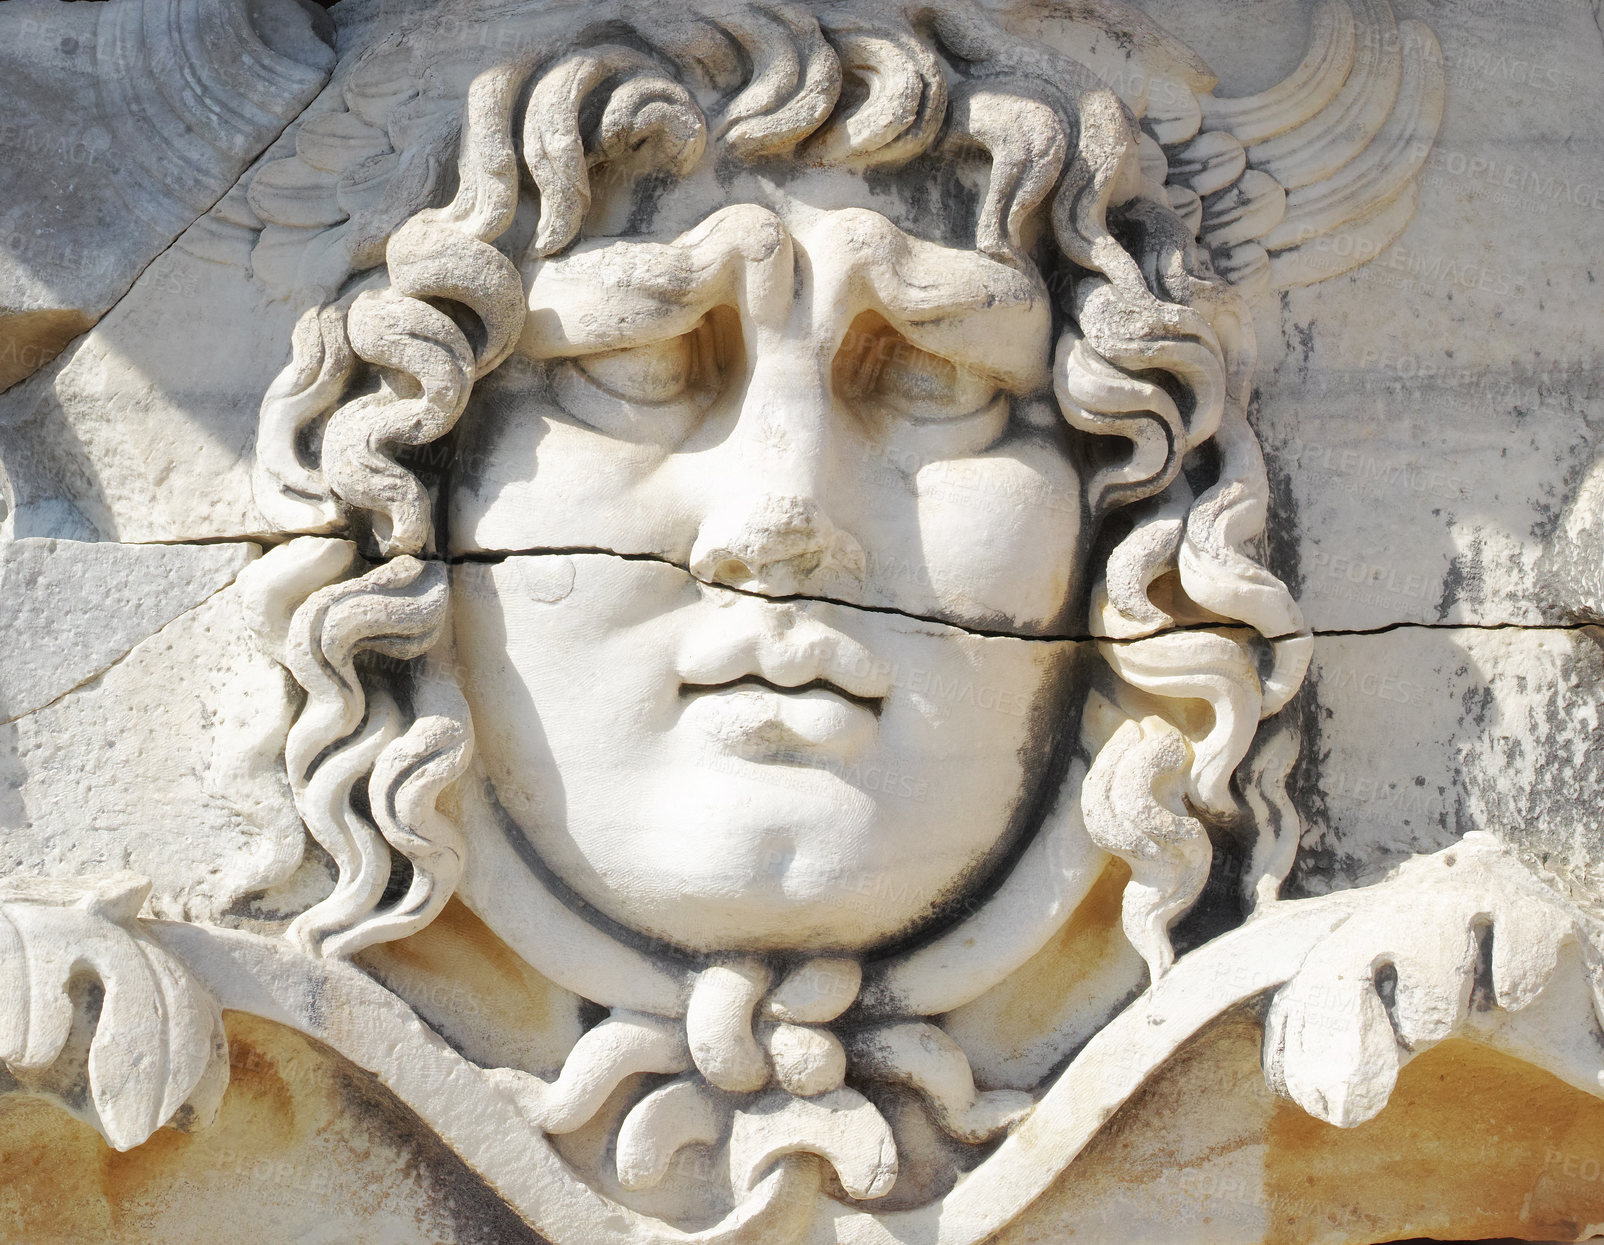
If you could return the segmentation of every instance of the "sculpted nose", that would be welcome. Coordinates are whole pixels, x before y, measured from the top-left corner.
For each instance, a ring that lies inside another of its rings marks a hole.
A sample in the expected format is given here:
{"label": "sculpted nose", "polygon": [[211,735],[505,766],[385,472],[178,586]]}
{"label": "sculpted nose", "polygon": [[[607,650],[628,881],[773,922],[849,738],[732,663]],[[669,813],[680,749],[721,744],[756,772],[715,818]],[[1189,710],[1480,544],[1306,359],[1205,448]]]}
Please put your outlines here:
{"label": "sculpted nose", "polygon": [[843,579],[861,585],[865,574],[865,553],[856,538],[834,524],[814,499],[793,495],[763,493],[744,499],[729,498],[704,519],[692,550],[690,569],[693,575],[704,582],[777,596],[794,595],[822,589]]}
{"label": "sculpted nose", "polygon": [[715,475],[704,482],[712,504],[702,513],[690,557],[690,573],[704,582],[773,596],[832,595],[861,586],[866,576],[866,557],[861,543],[833,518],[828,501],[839,432],[822,350],[810,349],[792,333],[776,333],[756,325],[753,371],[732,429],[717,454],[709,456],[707,465]]}

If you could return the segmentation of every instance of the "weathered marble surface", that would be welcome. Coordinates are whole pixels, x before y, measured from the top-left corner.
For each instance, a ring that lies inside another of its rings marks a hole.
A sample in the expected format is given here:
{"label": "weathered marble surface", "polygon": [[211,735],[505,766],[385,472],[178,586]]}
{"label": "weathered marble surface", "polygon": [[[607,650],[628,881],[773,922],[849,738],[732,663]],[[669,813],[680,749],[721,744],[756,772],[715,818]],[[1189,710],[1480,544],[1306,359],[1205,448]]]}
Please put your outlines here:
{"label": "weathered marble surface", "polygon": [[[1603,609],[1596,471],[1601,347],[1587,320],[1564,312],[1598,303],[1589,255],[1604,202],[1604,138],[1587,127],[1604,102],[1596,23],[1588,4],[1555,1],[1538,27],[1506,5],[1432,6],[1421,12],[1443,43],[1449,105],[1420,183],[1420,206],[1404,234],[1380,262],[1282,296],[1280,307],[1257,313],[1261,352],[1254,415],[1289,536],[1273,538],[1272,565],[1293,586],[1306,617],[1317,629],[1372,629],[1398,622],[1533,623],[1588,621]],[[244,488],[216,486],[248,477],[255,411],[227,397],[215,374],[191,368],[190,344],[203,341],[230,364],[227,393],[264,390],[285,354],[294,312],[268,300],[248,276],[250,235],[240,232],[244,196],[232,195],[159,256],[98,330],[53,366],[55,378],[0,394],[0,433],[18,490],[17,534],[150,541],[251,537],[265,529]],[[1150,5],[1152,15],[1200,51],[1236,92],[1271,84],[1301,57],[1309,15],[1289,0],[1254,19],[1274,36],[1269,51],[1247,50],[1231,29],[1183,5]],[[130,452],[132,429],[195,428],[186,453]],[[1331,237],[1320,244],[1334,266],[1350,260],[1359,238]],[[1403,323],[1373,313],[1379,301],[1408,307]],[[289,134],[263,160],[294,150]]]}
{"label": "weathered marble surface", "polygon": [[1307,745],[1313,762],[1297,802],[1306,819],[1303,850],[1293,876],[1294,887],[1320,891],[1337,879],[1375,876],[1409,853],[1437,849],[1472,827],[1498,827],[1498,833],[1574,883],[1579,898],[1600,895],[1598,844],[1604,831],[1593,801],[1575,798],[1604,782],[1596,739],[1604,656],[1596,626],[1575,628],[1404,628],[1381,635],[1323,636],[1316,647]]}
{"label": "weathered marble surface", "polygon": [[[1295,587],[1305,615],[1316,629],[1367,630],[1399,623],[1566,624],[1596,620],[1601,608],[1597,465],[1604,351],[1589,316],[1571,312],[1599,304],[1595,242],[1604,207],[1604,136],[1590,120],[1604,103],[1597,10],[1588,4],[1543,0],[1533,5],[1426,4],[1408,13],[1429,21],[1442,47],[1447,100],[1440,132],[1424,167],[1416,216],[1395,245],[1368,266],[1283,296],[1278,316],[1259,321],[1264,356],[1254,417],[1280,504],[1297,535],[1276,546],[1273,564]],[[1273,81],[1300,53],[1292,33],[1306,19],[1298,3],[1252,5],[1259,23],[1279,31],[1266,54],[1193,5],[1154,0],[1143,7],[1202,52],[1224,79],[1251,90]],[[1323,252],[1334,265],[1360,242],[1339,236],[1324,241]]]}
{"label": "weathered marble surface", "polygon": [[[477,26],[472,3],[13,0],[1,8],[0,333],[0,1056],[26,1094],[0,1096],[0,1242],[673,1240],[762,1201],[741,1179],[778,1171],[754,1220],[719,1239],[1253,1242],[1584,1238],[1604,1228],[1604,1113],[1595,993],[1604,913],[1603,698],[1604,504],[1597,228],[1604,205],[1604,42],[1595,5],[1397,2],[1404,29],[1365,26],[1386,4],[1357,0],[1360,59],[1440,43],[1441,117],[1387,157],[1424,163],[1407,227],[1383,237],[1369,208],[1309,229],[1300,284],[1278,289],[1222,242],[1213,261],[1245,290],[1260,354],[1245,415],[1264,452],[1268,517],[1242,542],[1288,589],[1278,630],[1242,589],[1187,602],[1172,555],[1148,602],[1180,607],[1147,631],[1095,593],[1112,542],[1074,528],[1098,468],[1090,419],[1061,473],[1050,390],[1032,440],[961,446],[905,492],[910,449],[808,437],[814,340],[872,305],[865,287],[913,272],[966,308],[1007,304],[1000,243],[976,277],[967,243],[927,268],[869,264],[839,285],[865,206],[932,234],[957,229],[897,167],[794,187],[787,147],[762,172],[719,152],[816,80],[762,59],[796,30],[765,16],[722,73],[769,72],[772,97],[721,137],[713,92],[686,107],[674,76],[636,79],[631,53],[526,105],[552,114],[630,82],[662,130],[638,150],[691,178],[595,163],[579,251],[545,237],[576,173],[557,136],[500,244],[532,291],[515,358],[481,381],[450,440],[413,437],[420,493],[356,492],[360,446],[313,419],[274,451],[261,401],[284,373],[297,320],[349,274],[382,274],[383,198],[403,151],[461,112],[469,71],[542,45],[514,20]],[[685,239],[732,202],[747,273],[789,246],[809,262],[741,280],[738,351],[702,346],[721,378],[750,364],[778,415],[762,426],[709,399],[728,436],[661,454],[591,393],[588,424],[544,369],[650,390],[683,364],[667,355],[625,372],[645,310],[609,327],[622,288],[661,255],[586,270],[588,238]],[[1085,57],[1161,139],[1173,175],[1212,68],[1221,98],[1272,88],[1349,3],[1148,0],[1127,5],[987,4],[1010,28]],[[86,997],[54,1063],[39,1028],[70,983],[64,952],[80,943],[153,976],[122,987],[162,1020],[162,1084],[119,1069],[151,1036],[122,1039],[106,1002],[92,1049]],[[677,677],[696,688],[742,673],[780,686],[724,694],[691,758],[630,742],[674,698],[641,694],[666,633],[748,662]],[[1131,915],[1213,790],[1250,811],[1212,822],[1214,867],[1169,934]],[[1222,747],[1234,769],[1276,688],[1263,635],[1294,651],[1308,631],[1309,673],[1225,788],[1184,767]],[[962,377],[1007,371],[1035,328],[1030,318],[953,335]],[[505,311],[483,252],[451,251],[450,279],[485,326]],[[1173,640],[1222,681],[1172,697],[1141,663]],[[625,1180],[619,1147],[660,1145],[653,1134],[708,1143],[669,1153],[659,1185]],[[267,484],[292,455],[339,480],[287,509]],[[910,1023],[943,1070],[910,1073],[913,1046],[853,1034],[885,1014]],[[644,1071],[582,1109],[564,1093],[613,1057]],[[1086,779],[1087,764],[1127,736],[1165,761]],[[1026,946],[1042,893],[1018,859],[1065,883],[1056,924]],[[645,1121],[638,1100],[669,1073],[689,1091]],[[937,1119],[906,1085],[927,1073],[956,1104]],[[916,362],[913,400],[927,402],[954,374]],[[831,1196],[775,1192],[829,1162]],[[468,372],[492,368],[488,328],[464,337]],[[596,102],[573,138],[593,163],[604,122]],[[1237,752],[1210,737],[1210,716],[1247,723]],[[804,829],[756,842],[754,809]],[[820,1157],[763,1168],[773,1138]],[[952,178],[941,192],[971,211],[984,184]],[[1206,247],[1237,181],[1204,203]],[[856,802],[825,814],[829,783],[853,786]],[[196,57],[192,91],[159,71]],[[780,756],[753,781],[746,749]],[[841,740],[874,731],[867,760]],[[336,624],[303,605],[320,588]]]}
{"label": "weathered marble surface", "polygon": [[[288,0],[226,0],[204,5],[175,0],[156,6],[76,6],[53,0],[18,0],[6,13],[8,37],[0,59],[0,204],[0,386],[9,386],[47,363],[118,300],[150,263],[219,199],[261,149],[311,100],[332,64],[330,22],[319,10]],[[214,54],[221,45],[232,49],[227,59]]]}
{"label": "weathered marble surface", "polygon": [[112,543],[25,539],[8,543],[0,552],[0,609],[12,648],[0,694],[0,711],[8,722],[45,707],[110,668],[139,643],[227,586],[258,550],[248,545],[192,546],[126,546]]}

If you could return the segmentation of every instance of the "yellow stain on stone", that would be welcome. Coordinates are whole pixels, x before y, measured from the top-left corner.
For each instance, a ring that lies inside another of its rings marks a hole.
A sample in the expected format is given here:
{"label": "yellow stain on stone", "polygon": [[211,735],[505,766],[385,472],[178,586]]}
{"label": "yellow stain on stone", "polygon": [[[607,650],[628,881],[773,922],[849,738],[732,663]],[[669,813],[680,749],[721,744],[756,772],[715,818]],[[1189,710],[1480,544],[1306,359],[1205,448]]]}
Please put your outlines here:
{"label": "yellow stain on stone", "polygon": [[414,1007],[423,1018],[469,1058],[488,1066],[508,1066],[540,1075],[553,1076],[581,1034],[578,999],[527,964],[460,901],[453,898],[434,921],[407,939],[372,946],[357,958],[361,966]]}
{"label": "yellow stain on stone", "polygon": [[216,1245],[220,1242],[341,1241],[343,1245],[429,1245],[456,1240],[433,1168],[421,1155],[403,1120],[366,1075],[290,1029],[242,1013],[225,1013],[230,1049],[230,1084],[215,1124],[190,1135],[163,1128],[130,1152],[116,1153],[94,1131],[51,1102],[19,1095],[0,1097],[0,1245]]}
{"label": "yellow stain on stone", "polygon": [[1262,1149],[1274,1103],[1259,1067],[1260,1026],[1254,1014],[1240,1009],[1218,1019],[1168,1061],[1106,1125],[1046,1193],[991,1245],[1056,1245],[1068,1241],[1105,1245],[1139,1242],[1143,1245],[1258,1245],[1266,1222],[1261,1193]]}
{"label": "yellow stain on stone", "polygon": [[[1339,1129],[1307,1115],[1291,1102],[1278,1102],[1268,1130],[1264,1186],[1266,1205],[1277,1212],[1269,1240],[1276,1245],[1363,1242],[1409,1235],[1464,1241],[1498,1237],[1540,1241],[1573,1240],[1604,1217],[1604,1103],[1539,1069],[1482,1046],[1455,1039],[1431,1048],[1403,1068],[1389,1104],[1375,1119],[1351,1129]],[[1367,1236],[1355,1213],[1387,1234]]]}
{"label": "yellow stain on stone", "polygon": [[1578,1239],[1604,1220],[1604,1103],[1525,1063],[1466,1041],[1446,1041],[1404,1066],[1391,1102],[1375,1119],[1352,1129],[1338,1129],[1270,1093],[1260,1067],[1261,1028],[1247,1008],[1228,1013],[1181,1049],[1108,1124],[1044,1196],[996,1239],[995,1245],[1058,1245],[1062,1242],[1236,1245],[1360,1245],[1418,1237],[1457,1242],[1495,1238],[1552,1242]]}
{"label": "yellow stain on stone", "polygon": [[949,1014],[942,1023],[959,1043],[973,1053],[975,1073],[982,1088],[1033,1088],[1051,1067],[1055,1048],[1085,1040],[1109,1011],[1109,1005],[1145,983],[1145,969],[1125,939],[1120,926],[1122,896],[1130,874],[1124,862],[1113,858],[1068,922],[1021,968],[971,1003]]}

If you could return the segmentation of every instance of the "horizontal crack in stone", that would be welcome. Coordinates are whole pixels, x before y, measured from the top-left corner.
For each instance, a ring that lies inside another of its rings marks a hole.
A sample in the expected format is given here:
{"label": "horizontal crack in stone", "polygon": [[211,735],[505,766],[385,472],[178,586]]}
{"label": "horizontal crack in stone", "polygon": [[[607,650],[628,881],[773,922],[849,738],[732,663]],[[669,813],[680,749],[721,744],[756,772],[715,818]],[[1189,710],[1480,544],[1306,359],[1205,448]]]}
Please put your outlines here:
{"label": "horizontal crack in stone", "polygon": [[[514,557],[606,556],[628,561],[647,562],[673,568],[707,586],[775,603],[808,601],[866,612],[897,616],[913,621],[947,628],[977,637],[1049,643],[1095,643],[1101,639],[1086,633],[1028,635],[1001,629],[989,629],[885,606],[854,602],[828,596],[802,593],[775,595],[723,584],[713,584],[696,576],[684,565],[656,554],[626,553],[595,547],[555,547],[496,551],[482,551],[432,558],[452,565],[471,564],[495,564]],[[1217,624],[1207,628],[1216,630],[1223,626],[1234,626],[1247,631],[1241,624]],[[1169,629],[1173,631],[1200,630],[1200,625]]]}
{"label": "horizontal crack in stone", "polygon": [[[1094,636],[1088,633],[1062,633],[1047,635],[1025,635],[1005,630],[991,630],[884,606],[877,606],[806,594],[775,596],[723,585],[709,585],[770,601],[813,601],[868,612],[896,615],[912,621],[942,626],[984,638],[1000,638],[1052,643],[1085,642],[1124,644],[1139,642]],[[1380,635],[1404,629],[1497,631],[1572,632],[1604,627],[1604,620],[1569,623],[1553,622],[1546,623],[1402,620],[1365,627],[1339,628],[1314,628],[1308,633],[1320,639]],[[621,552],[601,547],[578,546],[485,551],[452,555],[425,553],[417,555],[421,560],[442,562],[452,565],[479,563],[493,564],[512,557],[590,555],[662,564],[692,575],[687,567],[656,554]],[[295,537],[259,533],[239,536],[121,542],[126,544],[195,545],[254,543],[269,548]],[[1253,630],[1242,623],[1187,624],[1152,633],[1158,635],[1192,631]]]}

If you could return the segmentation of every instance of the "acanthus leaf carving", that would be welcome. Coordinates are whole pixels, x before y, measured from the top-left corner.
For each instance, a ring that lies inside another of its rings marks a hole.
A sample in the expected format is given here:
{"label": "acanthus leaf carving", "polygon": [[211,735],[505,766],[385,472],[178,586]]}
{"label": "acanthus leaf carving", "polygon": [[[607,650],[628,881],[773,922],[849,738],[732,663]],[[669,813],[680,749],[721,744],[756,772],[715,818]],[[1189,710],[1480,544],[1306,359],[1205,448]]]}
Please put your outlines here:
{"label": "acanthus leaf carving", "polygon": [[[116,1150],[130,1150],[186,1110],[187,1122],[204,1125],[215,1116],[228,1080],[227,1052],[219,1004],[176,957],[142,931],[137,917],[151,884],[136,875],[123,873],[67,880],[11,876],[0,880],[0,1058],[22,1087],[55,1098],[98,1130]],[[103,995],[86,1051],[69,1050],[76,1025],[92,1023],[79,1015],[72,986],[83,978],[98,982]],[[70,1063],[82,1056],[82,1066],[61,1066],[64,1055]]]}
{"label": "acanthus leaf carving", "polygon": [[1391,879],[1367,889],[1357,910],[1313,948],[1291,980],[1275,994],[1265,1022],[1264,1067],[1271,1084],[1311,1114],[1339,1126],[1352,1127],[1371,1119],[1388,1103],[1402,1065],[1448,1037],[1498,1033],[1500,1045],[1544,1066],[1557,1065],[1573,1081],[1580,1065],[1584,1087],[1595,1093],[1604,1085],[1604,1056],[1589,1032],[1524,1023],[1544,994],[1578,989],[1590,999],[1595,1017],[1604,1024],[1604,926],[1544,883],[1482,831],[1473,831],[1455,847],[1402,865]]}

